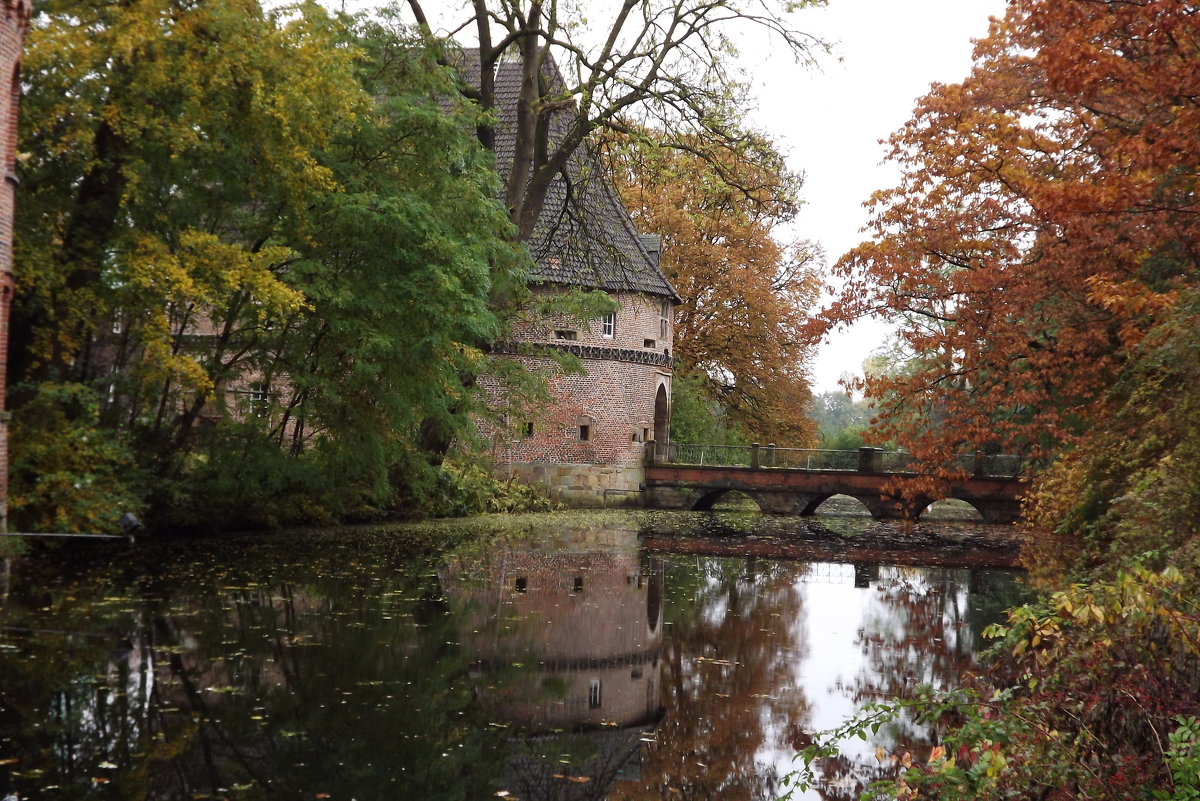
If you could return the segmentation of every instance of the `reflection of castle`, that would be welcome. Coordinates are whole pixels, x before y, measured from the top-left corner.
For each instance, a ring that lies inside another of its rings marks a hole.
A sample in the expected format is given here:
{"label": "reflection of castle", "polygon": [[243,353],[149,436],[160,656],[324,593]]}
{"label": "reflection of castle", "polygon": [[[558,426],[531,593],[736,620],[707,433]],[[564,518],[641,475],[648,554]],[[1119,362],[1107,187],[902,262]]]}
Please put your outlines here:
{"label": "reflection of castle", "polygon": [[472,607],[461,643],[474,660],[479,697],[505,722],[516,726],[524,740],[524,755],[513,763],[513,793],[520,797],[546,799],[603,798],[614,780],[638,777],[642,734],[655,725],[660,715],[663,575],[657,563],[643,558],[632,537],[625,547],[607,546],[581,552],[503,551],[492,554],[477,565],[454,564],[449,571],[446,589],[451,598]]}

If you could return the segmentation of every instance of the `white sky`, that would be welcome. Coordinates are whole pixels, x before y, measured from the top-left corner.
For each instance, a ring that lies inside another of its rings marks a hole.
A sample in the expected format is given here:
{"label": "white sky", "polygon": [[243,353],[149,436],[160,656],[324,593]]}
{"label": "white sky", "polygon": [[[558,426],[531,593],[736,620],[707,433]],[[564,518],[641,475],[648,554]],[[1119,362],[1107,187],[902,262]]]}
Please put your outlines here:
{"label": "white sky", "polygon": [[[835,57],[825,58],[819,72],[798,66],[779,47],[743,45],[743,60],[751,76],[758,103],[751,120],[788,153],[790,167],[807,175],[803,195],[807,203],[794,225],[793,236],[822,243],[830,264],[861,239],[859,231],[868,217],[862,204],[873,191],[896,184],[897,172],[880,164],[885,149],[879,142],[909,119],[916,99],[926,93],[932,82],[953,83],[965,77],[971,65],[972,39],[986,35],[989,16],[1002,16],[1006,0],[829,0],[828,7],[802,10],[795,17],[796,27],[835,44]],[[842,373],[861,374],[862,361],[887,337],[888,328],[870,320],[831,335],[812,365],[815,392],[836,390]],[[460,17],[458,0],[425,0],[425,9],[433,18]],[[379,7],[385,0],[323,0],[328,7],[356,11]]]}
{"label": "white sky", "polygon": [[[880,164],[886,149],[879,142],[909,119],[917,98],[925,94],[932,82],[958,83],[970,70],[973,39],[986,35],[989,16],[1003,16],[1005,0],[830,0],[826,8],[805,10],[798,15],[799,27],[837,44],[840,63],[829,60],[820,72],[804,71],[786,58],[766,58],[752,64],[760,105],[753,118],[787,150],[791,167],[807,175],[803,193],[806,203],[793,229],[796,237],[816,240],[824,246],[830,264],[863,238],[858,231],[868,219],[863,204],[873,191],[896,184],[898,172]],[[864,322],[830,336],[812,367],[815,392],[835,390],[843,372],[861,374],[862,361],[887,337],[887,328],[876,322]]]}

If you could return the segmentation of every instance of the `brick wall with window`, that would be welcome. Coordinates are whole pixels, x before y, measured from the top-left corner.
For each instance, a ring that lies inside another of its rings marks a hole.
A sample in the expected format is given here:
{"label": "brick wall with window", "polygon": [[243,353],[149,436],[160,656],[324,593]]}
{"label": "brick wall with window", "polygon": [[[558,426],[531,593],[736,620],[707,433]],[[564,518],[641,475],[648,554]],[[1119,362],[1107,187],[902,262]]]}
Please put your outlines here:
{"label": "brick wall with window", "polygon": [[[546,406],[510,412],[506,427],[484,432],[493,439],[493,451],[499,463],[535,463],[635,465],[643,461],[644,442],[654,431],[655,398],[661,385],[669,395],[671,376],[671,325],[663,323],[662,311],[673,312],[672,301],[644,293],[623,292],[612,295],[619,307],[609,322],[612,336],[605,336],[606,320],[602,316],[585,324],[562,318],[520,328],[513,336],[515,344],[551,343],[560,348],[576,346],[584,374],[564,374],[548,356],[510,354],[526,367],[545,376],[553,402]],[[483,382],[498,404],[504,396],[503,389],[486,378]],[[558,335],[565,330],[576,335],[570,340]]]}

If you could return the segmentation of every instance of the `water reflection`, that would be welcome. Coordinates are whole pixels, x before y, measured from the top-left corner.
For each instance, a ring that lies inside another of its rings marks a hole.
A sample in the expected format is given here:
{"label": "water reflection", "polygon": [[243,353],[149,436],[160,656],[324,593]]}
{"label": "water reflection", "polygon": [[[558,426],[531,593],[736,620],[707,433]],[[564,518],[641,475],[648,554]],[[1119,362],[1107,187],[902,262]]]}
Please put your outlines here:
{"label": "water reflection", "polygon": [[[42,554],[13,564],[0,614],[0,799],[332,798],[770,799],[813,731],[834,726],[865,701],[906,692],[919,682],[949,685],[971,664],[980,628],[1012,600],[1012,574],[967,558],[971,567],[921,566],[913,553],[885,550],[825,530],[784,537],[770,523],[683,516],[670,533],[661,516],[631,516],[624,524],[560,523],[496,547],[427,562],[397,553],[387,534],[291,539],[235,540]],[[873,742],[826,764],[828,798],[847,798],[877,774]],[[930,746],[929,733],[903,720],[880,735],[885,748],[918,750]]]}
{"label": "water reflection", "polygon": [[510,730],[505,735],[515,748],[506,791],[522,799],[604,799],[615,782],[640,779],[640,744],[660,716],[663,575],[657,560],[642,555],[635,528],[582,532],[568,541],[560,538],[499,548],[475,557],[454,559],[444,573],[448,596],[464,613],[463,650],[471,659],[471,675],[482,704]]}

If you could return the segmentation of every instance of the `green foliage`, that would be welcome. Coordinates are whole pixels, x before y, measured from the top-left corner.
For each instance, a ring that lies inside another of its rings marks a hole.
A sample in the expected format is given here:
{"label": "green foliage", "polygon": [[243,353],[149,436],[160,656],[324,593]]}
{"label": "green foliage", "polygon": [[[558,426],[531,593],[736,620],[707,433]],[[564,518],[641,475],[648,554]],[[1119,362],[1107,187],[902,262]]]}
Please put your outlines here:
{"label": "green foliage", "polygon": [[939,694],[926,690],[911,700],[873,706],[802,754],[805,764],[795,780],[811,784],[813,767],[842,738],[867,735],[901,714],[912,714],[941,733],[942,742],[924,762],[898,754],[895,777],[871,789],[871,797],[962,799],[1053,798],[1125,799],[1194,798],[1198,762],[1194,719],[1185,717],[1200,705],[1200,606],[1187,579],[1174,568],[1159,573],[1137,569],[1091,586],[1074,585],[1035,604],[1010,610],[1007,626],[993,626],[988,635],[1003,638],[993,651],[990,671],[965,688]]}
{"label": "green foliage", "polygon": [[1194,716],[1179,716],[1176,720],[1180,726],[1168,735],[1169,746],[1166,755],[1167,762],[1174,785],[1173,792],[1160,791],[1159,798],[1175,801],[1200,801],[1200,721]]}
{"label": "green foliage", "polygon": [[726,415],[725,411],[715,399],[717,391],[710,379],[701,372],[680,370],[675,373],[672,390],[671,438],[674,442],[731,445],[748,445],[748,438],[744,431]]}
{"label": "green foliage", "polygon": [[873,408],[866,400],[854,400],[847,392],[825,392],[815,396],[812,406],[812,416],[818,427],[819,447],[823,449],[842,450],[854,450],[866,444],[864,434],[869,427]]}
{"label": "green foliage", "polygon": [[454,517],[487,513],[540,512],[551,510],[555,506],[538,488],[518,482],[514,479],[502,479],[497,477],[487,468],[479,464],[446,462],[441,465],[437,482],[429,502],[429,510],[437,517]]}
{"label": "green foliage", "polygon": [[94,392],[76,384],[47,383],[37,387],[34,395],[14,414],[11,426],[10,527],[20,532],[119,533],[118,518],[126,512],[139,513],[143,503],[137,492],[145,479],[134,463],[132,451],[120,433],[99,426],[99,401]]}
{"label": "green foliage", "polygon": [[[447,442],[469,442],[484,399],[472,378],[490,368],[486,345],[501,337],[511,314],[525,301],[526,252],[516,243],[490,157],[474,137],[482,118],[474,107],[449,101],[458,94],[451,73],[439,65],[439,43],[412,35],[386,10],[368,21],[330,15],[313,2],[265,12],[255,0],[121,3],[49,1],[39,6],[22,75],[30,87],[22,116],[22,193],[16,225],[17,260],[23,265],[14,302],[13,367],[17,380],[33,385],[64,380],[98,388],[107,398],[95,423],[111,441],[127,443],[148,480],[152,523],[190,526],[267,525],[374,517],[437,480],[433,466]],[[51,501],[46,495],[26,494],[29,506]]]}

